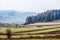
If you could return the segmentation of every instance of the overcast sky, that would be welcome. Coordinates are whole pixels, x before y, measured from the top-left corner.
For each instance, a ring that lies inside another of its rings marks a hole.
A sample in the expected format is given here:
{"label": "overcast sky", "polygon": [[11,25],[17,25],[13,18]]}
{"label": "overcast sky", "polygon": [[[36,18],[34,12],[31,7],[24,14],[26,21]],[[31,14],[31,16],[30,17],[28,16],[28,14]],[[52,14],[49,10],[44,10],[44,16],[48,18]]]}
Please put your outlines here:
{"label": "overcast sky", "polygon": [[0,0],[0,10],[13,10],[20,11],[24,11],[29,12],[27,11],[32,12],[39,12],[52,9],[60,9],[60,0]]}

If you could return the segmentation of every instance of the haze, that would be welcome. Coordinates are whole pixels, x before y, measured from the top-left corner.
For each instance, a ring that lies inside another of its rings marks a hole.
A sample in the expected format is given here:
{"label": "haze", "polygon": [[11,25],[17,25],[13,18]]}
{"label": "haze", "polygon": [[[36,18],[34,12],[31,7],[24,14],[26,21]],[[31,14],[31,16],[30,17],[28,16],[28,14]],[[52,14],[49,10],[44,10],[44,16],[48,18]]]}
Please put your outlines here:
{"label": "haze", "polygon": [[0,10],[13,10],[26,12],[40,12],[52,9],[60,9],[60,0],[0,0]]}

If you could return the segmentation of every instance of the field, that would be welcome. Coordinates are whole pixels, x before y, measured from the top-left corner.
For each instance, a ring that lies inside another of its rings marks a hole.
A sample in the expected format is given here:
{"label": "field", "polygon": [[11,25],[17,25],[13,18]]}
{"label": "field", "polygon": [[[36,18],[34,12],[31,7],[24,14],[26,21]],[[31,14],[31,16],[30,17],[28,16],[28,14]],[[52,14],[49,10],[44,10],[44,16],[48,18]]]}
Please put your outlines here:
{"label": "field", "polygon": [[[9,39],[13,40],[12,39],[15,40],[16,39],[17,40],[17,39],[26,39],[27,40],[29,39],[29,40],[36,40],[36,39],[39,40],[39,39],[42,40],[45,39],[45,40],[60,40],[60,25],[53,25],[53,26],[43,26],[43,27],[37,27],[37,28],[33,28],[32,26],[31,28],[0,28],[0,39],[8,39],[8,37],[9,37]],[[9,36],[10,36],[10,37]]]}

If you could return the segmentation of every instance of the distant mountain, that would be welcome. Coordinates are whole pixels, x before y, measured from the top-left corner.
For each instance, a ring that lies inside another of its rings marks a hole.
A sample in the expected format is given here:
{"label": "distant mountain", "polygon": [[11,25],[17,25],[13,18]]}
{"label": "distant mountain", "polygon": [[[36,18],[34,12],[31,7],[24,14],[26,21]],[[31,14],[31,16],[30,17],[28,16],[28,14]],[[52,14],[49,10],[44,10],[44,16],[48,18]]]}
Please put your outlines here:
{"label": "distant mountain", "polygon": [[25,22],[25,18],[28,16],[30,16],[38,13],[32,12],[22,12],[11,10],[0,10],[0,23],[10,23],[21,24]]}
{"label": "distant mountain", "polygon": [[0,29],[2,26],[2,28],[6,27],[10,27],[10,24],[4,23],[0,23]]}
{"label": "distant mountain", "polygon": [[35,16],[28,16],[26,19],[25,25],[26,24],[30,24],[38,22],[50,22],[56,20],[60,20],[60,10],[49,10],[45,12],[43,12]]}

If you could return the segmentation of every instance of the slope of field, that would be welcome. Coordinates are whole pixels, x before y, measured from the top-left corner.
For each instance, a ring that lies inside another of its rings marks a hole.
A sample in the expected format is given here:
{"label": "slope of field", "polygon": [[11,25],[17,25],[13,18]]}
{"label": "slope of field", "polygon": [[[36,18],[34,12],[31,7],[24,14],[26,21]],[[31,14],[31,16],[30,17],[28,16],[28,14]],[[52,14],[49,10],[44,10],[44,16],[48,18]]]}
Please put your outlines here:
{"label": "slope of field", "polygon": [[[6,34],[7,33],[7,29],[11,30],[11,34],[12,35],[11,38],[22,38],[23,37],[23,38],[27,38],[33,36],[33,37],[36,37],[36,36],[42,37],[43,38],[43,37],[50,37],[51,36],[51,37],[55,37],[60,35],[60,25],[57,25],[57,26],[51,26],[51,27],[49,26],[40,27],[40,28],[2,28],[0,29],[0,34]],[[1,35],[0,38],[7,38],[6,35]],[[13,35],[13,34],[15,34]],[[1,36],[3,36],[1,37]],[[54,32],[55,32],[55,33]],[[54,33],[54,34],[53,34]]]}
{"label": "slope of field", "polygon": [[57,19],[56,21],[50,22],[40,22],[32,24],[27,24],[30,25],[41,25],[45,26],[46,25],[51,25],[49,26],[54,25],[60,25],[60,20],[58,21]]}
{"label": "slope of field", "polygon": [[[60,38],[59,35],[60,37],[60,23],[58,22],[47,22],[45,23],[39,23],[29,24],[28,27],[22,28],[0,28],[0,38],[8,38],[8,36],[7,36],[9,32],[9,35],[11,35],[11,38]],[[11,32],[8,31],[9,29],[10,31]],[[26,24],[25,26],[27,26]],[[31,27],[30,28],[30,26],[31,26]],[[33,26],[34,26],[34,27],[33,28]]]}

